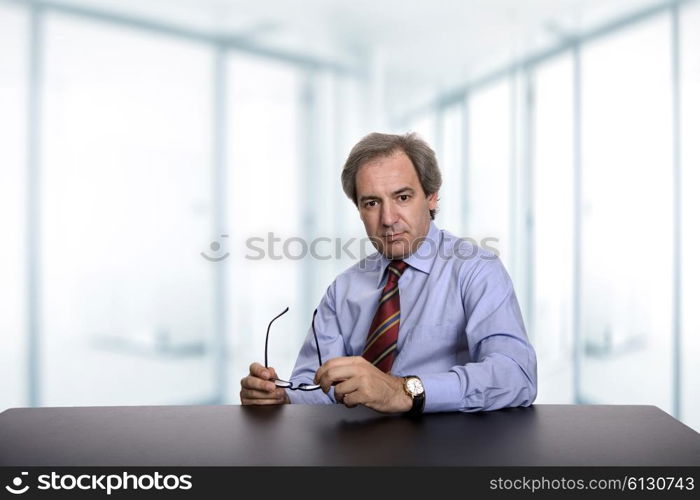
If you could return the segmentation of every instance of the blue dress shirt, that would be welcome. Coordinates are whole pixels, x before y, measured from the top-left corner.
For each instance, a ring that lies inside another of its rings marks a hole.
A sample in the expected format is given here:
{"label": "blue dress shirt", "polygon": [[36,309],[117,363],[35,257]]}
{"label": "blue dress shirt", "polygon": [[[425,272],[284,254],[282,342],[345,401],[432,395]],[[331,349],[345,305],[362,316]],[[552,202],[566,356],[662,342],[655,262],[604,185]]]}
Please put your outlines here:
{"label": "blue dress shirt", "polygon": [[[431,222],[428,235],[416,252],[404,259],[409,265],[399,281],[401,315],[397,353],[391,372],[395,376],[418,375],[425,386],[425,412],[495,410],[500,408],[531,405],[537,393],[536,354],[528,340],[517,299],[509,276],[497,255],[437,227]],[[339,275],[329,287],[319,305],[315,325],[323,361],[342,356],[360,356],[386,280],[387,258],[377,252],[360,261]],[[296,383],[311,383],[319,366],[313,335],[310,328],[290,379]],[[332,388],[328,395],[320,391],[286,391],[292,403],[326,404],[335,402]]]}

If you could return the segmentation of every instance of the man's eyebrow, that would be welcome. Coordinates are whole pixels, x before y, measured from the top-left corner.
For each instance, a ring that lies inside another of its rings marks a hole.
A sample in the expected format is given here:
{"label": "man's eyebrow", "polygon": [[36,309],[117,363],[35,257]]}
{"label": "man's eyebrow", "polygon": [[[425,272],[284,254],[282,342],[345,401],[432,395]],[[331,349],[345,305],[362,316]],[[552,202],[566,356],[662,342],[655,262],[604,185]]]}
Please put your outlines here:
{"label": "man's eyebrow", "polygon": [[375,195],[364,195],[359,198],[359,202],[361,203],[370,200],[379,200],[379,197]]}
{"label": "man's eyebrow", "polygon": [[412,194],[415,192],[413,188],[407,186],[397,190],[392,193],[395,196],[406,193]]}
{"label": "man's eyebrow", "polygon": [[[405,193],[411,194],[416,193],[414,189],[408,186],[406,186],[392,192],[392,196],[397,196],[403,194],[407,194]],[[364,195],[359,198],[359,202],[362,203],[366,201],[374,200],[378,200],[381,198],[376,195]]]}

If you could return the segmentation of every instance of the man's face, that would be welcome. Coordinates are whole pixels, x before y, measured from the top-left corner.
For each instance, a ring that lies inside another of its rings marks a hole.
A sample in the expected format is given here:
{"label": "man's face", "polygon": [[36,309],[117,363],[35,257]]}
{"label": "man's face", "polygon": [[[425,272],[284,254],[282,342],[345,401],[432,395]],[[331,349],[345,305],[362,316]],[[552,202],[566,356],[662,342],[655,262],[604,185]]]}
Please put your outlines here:
{"label": "man's face", "polygon": [[401,259],[407,257],[416,250],[420,242],[428,233],[430,221],[430,210],[435,209],[437,204],[437,192],[426,197],[412,163],[404,151],[398,151],[388,156],[373,160],[361,166],[356,175],[356,187],[358,208],[368,236],[377,250],[389,259]]}

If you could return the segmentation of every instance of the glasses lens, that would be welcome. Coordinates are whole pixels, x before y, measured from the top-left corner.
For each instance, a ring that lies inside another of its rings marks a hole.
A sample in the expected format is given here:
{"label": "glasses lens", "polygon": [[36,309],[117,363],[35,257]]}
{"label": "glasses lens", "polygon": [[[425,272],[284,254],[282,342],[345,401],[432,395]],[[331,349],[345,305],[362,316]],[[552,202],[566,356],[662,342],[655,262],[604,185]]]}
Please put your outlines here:
{"label": "glasses lens", "polygon": [[276,379],[274,380],[276,387],[285,388],[290,388],[292,387],[292,383],[291,382],[279,379]]}
{"label": "glasses lens", "polygon": [[305,391],[311,391],[319,389],[321,386],[318,384],[308,384],[302,383],[304,384],[300,384],[297,388],[300,390]]}

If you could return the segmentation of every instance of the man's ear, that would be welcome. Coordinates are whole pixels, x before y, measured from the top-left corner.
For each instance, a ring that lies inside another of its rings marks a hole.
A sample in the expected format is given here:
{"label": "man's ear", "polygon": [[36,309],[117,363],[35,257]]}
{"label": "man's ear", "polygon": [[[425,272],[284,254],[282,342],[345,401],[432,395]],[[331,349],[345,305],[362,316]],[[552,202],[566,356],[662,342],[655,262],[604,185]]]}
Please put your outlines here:
{"label": "man's ear", "polygon": [[438,198],[438,192],[436,192],[426,196],[427,199],[429,204],[429,210],[435,210],[437,206]]}

